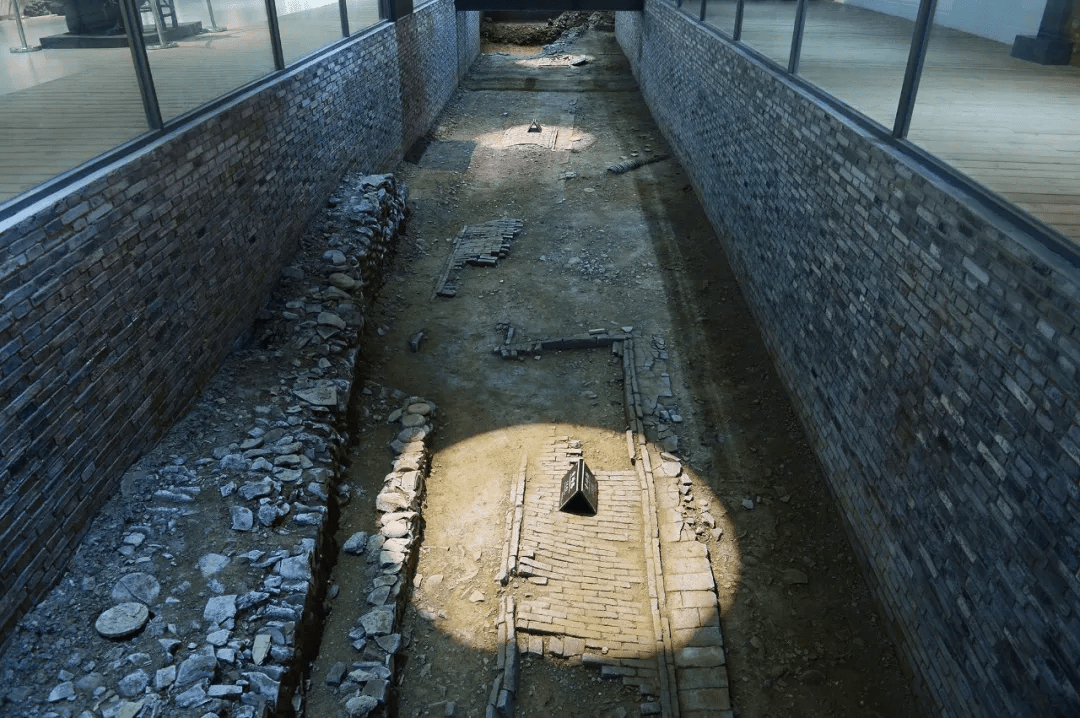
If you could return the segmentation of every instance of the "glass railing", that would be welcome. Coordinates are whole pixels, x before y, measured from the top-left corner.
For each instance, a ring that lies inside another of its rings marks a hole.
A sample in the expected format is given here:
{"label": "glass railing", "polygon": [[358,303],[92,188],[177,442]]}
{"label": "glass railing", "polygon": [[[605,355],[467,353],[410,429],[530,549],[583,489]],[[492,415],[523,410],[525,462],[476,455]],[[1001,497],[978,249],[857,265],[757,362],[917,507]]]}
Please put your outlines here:
{"label": "glass railing", "polygon": [[[139,85],[129,51],[125,46],[90,49],[73,48],[9,53],[9,48],[24,48],[14,17],[0,21],[0,139],[0,201],[10,198],[147,131],[148,125],[140,97]],[[40,48],[43,39],[67,33],[68,27],[63,16],[26,17],[22,24],[27,49]],[[114,24],[116,20],[103,14],[98,20],[100,24]]]}
{"label": "glass railing", "polygon": [[[883,132],[911,142],[1068,237],[1080,242],[1080,39],[1067,2],[1056,0],[987,0],[977,3],[951,3],[917,0],[707,0],[703,21],[797,74],[878,124]],[[692,16],[699,15],[692,1],[682,7]]]}
{"label": "glass railing", "polygon": [[[172,120],[343,39],[345,26],[353,35],[379,22],[379,0],[148,0],[68,0],[68,16],[24,17],[21,0],[0,0],[0,204]],[[124,7],[139,21],[145,55],[128,47],[133,35],[125,30]]]}

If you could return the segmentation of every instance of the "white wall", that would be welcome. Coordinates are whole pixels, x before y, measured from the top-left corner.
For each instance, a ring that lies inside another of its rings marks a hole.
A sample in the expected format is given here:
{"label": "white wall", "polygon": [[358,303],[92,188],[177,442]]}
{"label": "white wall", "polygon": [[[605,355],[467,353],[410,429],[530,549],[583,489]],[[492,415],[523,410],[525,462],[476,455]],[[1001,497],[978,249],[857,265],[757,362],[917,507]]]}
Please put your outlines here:
{"label": "white wall", "polygon": [[[938,0],[935,23],[1012,45],[1015,35],[1036,35],[1047,0]],[[919,6],[919,0],[837,0],[849,4],[887,14],[914,20]]]}

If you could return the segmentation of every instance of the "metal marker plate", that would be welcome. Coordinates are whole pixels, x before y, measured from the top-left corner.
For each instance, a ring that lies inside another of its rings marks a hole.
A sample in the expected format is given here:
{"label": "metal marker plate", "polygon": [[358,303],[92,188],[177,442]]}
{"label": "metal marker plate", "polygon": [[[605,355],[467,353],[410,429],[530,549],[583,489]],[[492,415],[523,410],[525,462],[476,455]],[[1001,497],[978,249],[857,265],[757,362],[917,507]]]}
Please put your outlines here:
{"label": "metal marker plate", "polygon": [[598,509],[598,484],[595,476],[587,466],[584,459],[580,458],[575,460],[570,469],[562,480],[560,498],[560,510],[565,512],[578,514],[595,515]]}

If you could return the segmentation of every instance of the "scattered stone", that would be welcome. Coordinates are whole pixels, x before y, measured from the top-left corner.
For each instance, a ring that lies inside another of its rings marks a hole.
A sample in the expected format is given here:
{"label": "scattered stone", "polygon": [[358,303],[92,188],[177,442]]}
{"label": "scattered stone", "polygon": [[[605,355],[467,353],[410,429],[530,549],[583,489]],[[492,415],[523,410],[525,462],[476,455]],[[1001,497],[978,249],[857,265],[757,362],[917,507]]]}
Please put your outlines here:
{"label": "scattered stone", "polygon": [[230,508],[231,522],[231,529],[239,531],[250,531],[253,527],[254,518],[251,510],[245,507],[235,505]]}
{"label": "scattered stone", "polygon": [[276,703],[280,685],[279,681],[273,679],[264,672],[255,671],[243,673],[249,680],[253,689],[254,689],[271,703]]}
{"label": "scattered stone", "polygon": [[808,584],[808,578],[806,574],[794,568],[789,568],[784,571],[782,575],[782,580],[789,585],[800,584]]}
{"label": "scattered stone", "polygon": [[394,624],[394,613],[392,608],[381,607],[383,608],[377,608],[363,615],[360,619],[360,623],[363,627],[367,635],[372,636],[387,635],[392,633]]}
{"label": "scattered stone", "polygon": [[[235,698],[243,695],[243,687],[239,685],[216,684],[218,685],[210,685],[207,690],[208,697],[213,698]],[[215,713],[211,715],[218,716]]]}
{"label": "scattered stone", "polygon": [[326,680],[327,685],[334,686],[339,686],[343,680],[347,670],[346,663],[338,661],[328,670]]}
{"label": "scattered stone", "polygon": [[402,639],[400,634],[395,633],[390,635],[379,636],[375,638],[375,642],[388,654],[393,655],[399,651],[402,645]]}
{"label": "scattered stone", "polygon": [[91,672],[76,681],[75,685],[78,690],[87,693],[94,693],[100,687],[104,686],[106,682],[104,675],[98,672]]}
{"label": "scattered stone", "polygon": [[367,681],[364,688],[363,695],[375,698],[380,703],[386,702],[386,697],[389,686],[389,680],[378,678],[374,678]]}
{"label": "scattered stone", "polygon": [[815,669],[810,669],[801,674],[799,681],[808,685],[820,685],[824,684],[826,677],[822,671]]}
{"label": "scattered stone", "polygon": [[742,502],[743,507],[748,510],[754,510],[754,502],[750,499],[744,499]]}
{"label": "scattered stone", "polygon": [[312,577],[310,564],[307,555],[300,555],[286,558],[279,562],[277,571],[283,579],[290,580],[296,580],[311,581]]}
{"label": "scattered stone", "polygon": [[483,602],[485,598],[484,594],[478,590],[474,590],[470,596],[469,595],[469,600],[474,603]]}
{"label": "scattered stone", "polygon": [[169,665],[156,671],[154,679],[154,689],[157,691],[163,691],[175,682],[177,675],[177,665]]}
{"label": "scattered stone", "polygon": [[201,685],[196,685],[176,696],[174,700],[177,706],[181,708],[191,708],[196,707],[205,703],[209,700],[204,689]]}
{"label": "scattered stone", "polygon": [[100,635],[107,638],[122,638],[135,634],[143,628],[149,619],[149,610],[146,605],[136,602],[125,602],[107,610],[100,615],[95,623],[95,628]]}
{"label": "scattered stone", "polygon": [[214,624],[221,624],[231,618],[235,617],[237,610],[236,600],[237,596],[231,593],[230,595],[216,596],[209,599],[204,609],[203,615],[204,619]]}
{"label": "scattered stone", "polygon": [[153,604],[156,600],[160,593],[160,584],[155,577],[147,573],[138,572],[124,575],[117,582],[112,589],[111,598],[114,602],[119,603],[135,601],[146,604]]}
{"label": "scattered stone", "polygon": [[346,328],[346,323],[341,317],[334,313],[330,312],[320,312],[317,318],[317,321],[319,325],[327,326],[341,330]]}
{"label": "scattered stone", "polygon": [[196,654],[179,663],[175,684],[181,687],[206,680],[212,680],[217,668],[217,660],[215,656],[203,654]]}
{"label": "scattered stone", "polygon": [[664,474],[670,477],[678,477],[682,472],[682,466],[680,462],[674,461],[663,461],[661,467]]}
{"label": "scattered stone", "polygon": [[299,398],[311,404],[318,406],[336,406],[338,401],[336,385],[330,384],[324,384],[308,389],[299,389],[293,390],[293,394]]}
{"label": "scattered stone", "polygon": [[76,695],[75,686],[73,682],[69,681],[65,681],[57,685],[50,692],[47,701],[53,703],[63,700],[73,700]]}
{"label": "scattered stone", "polygon": [[343,273],[336,272],[331,274],[329,277],[331,284],[345,291],[350,291],[361,285],[362,283]]}
{"label": "scattered stone", "polygon": [[219,629],[221,630],[214,631],[207,635],[207,643],[217,648],[223,647],[228,643],[231,633],[228,629]]}
{"label": "scattered stone", "polygon": [[281,515],[277,507],[270,503],[260,505],[257,515],[260,524],[267,527],[271,527],[279,519]]}
{"label": "scattered stone", "polygon": [[208,553],[199,559],[198,566],[203,576],[208,578],[217,574],[226,567],[231,560],[226,556],[214,553]]}
{"label": "scattered stone", "polygon": [[260,633],[255,636],[252,649],[252,660],[257,665],[262,665],[266,658],[269,652],[271,643],[271,636],[267,633]]}
{"label": "scattered stone", "polygon": [[380,531],[382,535],[388,538],[399,538],[408,536],[410,531],[409,524],[404,520],[398,520],[385,524]]}
{"label": "scattered stone", "polygon": [[243,499],[248,500],[269,496],[273,490],[273,485],[269,478],[265,478],[257,482],[249,482],[242,485],[239,489],[239,494]]}
{"label": "scattered stone", "polygon": [[379,702],[376,698],[366,695],[360,695],[349,699],[345,705],[345,709],[346,715],[350,718],[366,718],[372,711],[378,707]]}
{"label": "scattered stone", "polygon": [[128,698],[133,698],[144,693],[150,682],[150,677],[146,672],[141,669],[129,674],[119,681],[117,692],[122,696]]}
{"label": "scattered stone", "polygon": [[360,555],[364,553],[368,540],[368,534],[362,531],[353,534],[345,543],[342,550],[353,555]]}

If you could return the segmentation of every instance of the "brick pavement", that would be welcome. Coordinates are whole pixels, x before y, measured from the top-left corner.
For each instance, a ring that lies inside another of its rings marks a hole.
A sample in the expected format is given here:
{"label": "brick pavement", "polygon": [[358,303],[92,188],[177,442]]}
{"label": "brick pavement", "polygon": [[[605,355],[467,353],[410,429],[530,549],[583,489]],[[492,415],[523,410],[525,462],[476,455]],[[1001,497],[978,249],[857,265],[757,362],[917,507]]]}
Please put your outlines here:
{"label": "brick pavement", "polygon": [[523,510],[508,513],[508,565],[525,582],[513,622],[521,650],[599,667],[602,675],[639,688],[643,697],[642,713],[686,717],[731,715],[727,677],[715,587],[705,545],[683,537],[679,477],[654,476],[647,446],[637,437],[634,470],[603,470],[591,466],[598,483],[598,513],[591,517],[558,511],[561,479],[582,452],[581,443],[567,436],[556,436],[540,458],[540,473],[524,477],[525,463],[511,490],[511,502]]}

